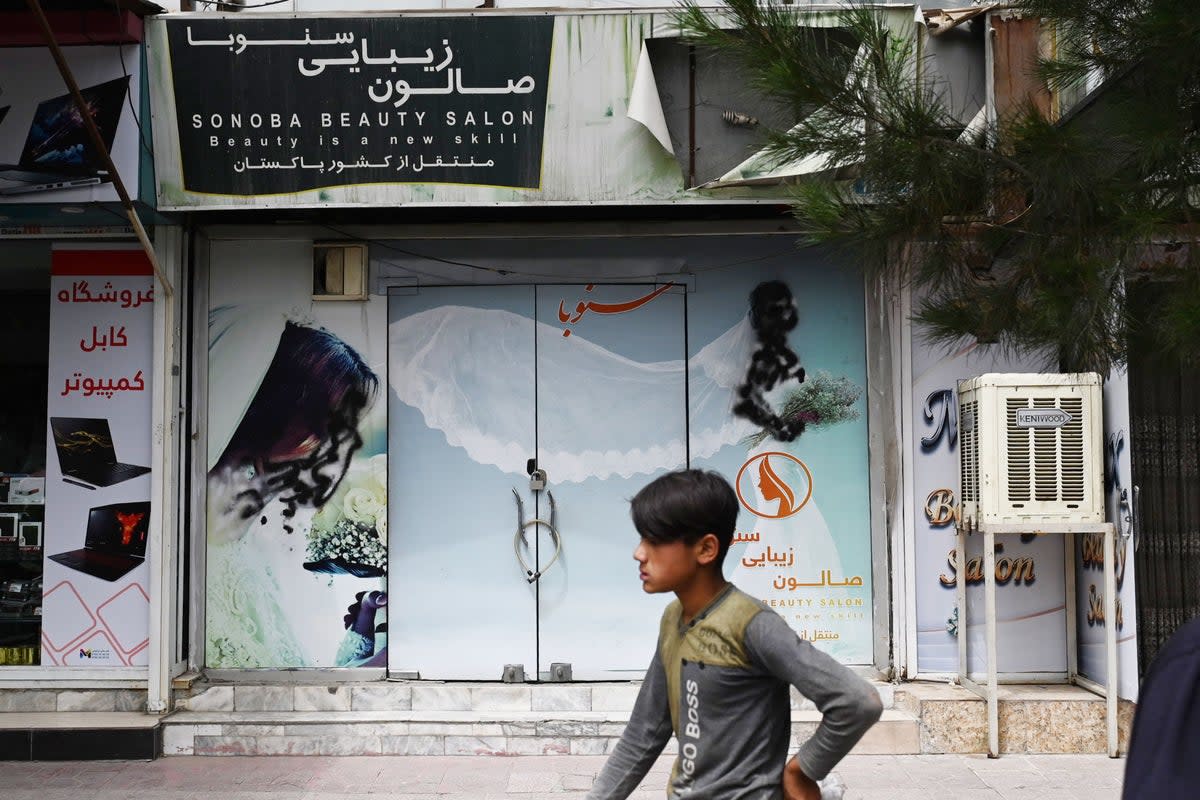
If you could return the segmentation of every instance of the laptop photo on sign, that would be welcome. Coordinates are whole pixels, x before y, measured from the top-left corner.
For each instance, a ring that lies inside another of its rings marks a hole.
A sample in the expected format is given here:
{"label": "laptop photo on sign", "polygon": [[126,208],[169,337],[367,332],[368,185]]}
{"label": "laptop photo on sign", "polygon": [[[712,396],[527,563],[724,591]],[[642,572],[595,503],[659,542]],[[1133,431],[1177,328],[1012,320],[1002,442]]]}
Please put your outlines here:
{"label": "laptop photo on sign", "polygon": [[89,509],[84,548],[52,555],[50,559],[67,567],[108,581],[115,581],[143,563],[145,559],[150,507],[149,501],[113,504]]}
{"label": "laptop photo on sign", "polygon": [[[0,196],[97,185],[110,179],[101,154],[96,152],[89,136],[83,118],[69,93],[43,101],[36,109],[18,164],[0,164],[0,180],[12,183],[0,189]],[[81,90],[84,101],[99,131],[107,151],[111,151],[128,88],[129,77],[123,77]]]}
{"label": "laptop photo on sign", "polygon": [[150,472],[150,467],[122,463],[118,461],[108,420],[103,418],[78,418],[52,417],[50,421],[61,472],[65,482],[91,489],[101,486],[110,486]]}

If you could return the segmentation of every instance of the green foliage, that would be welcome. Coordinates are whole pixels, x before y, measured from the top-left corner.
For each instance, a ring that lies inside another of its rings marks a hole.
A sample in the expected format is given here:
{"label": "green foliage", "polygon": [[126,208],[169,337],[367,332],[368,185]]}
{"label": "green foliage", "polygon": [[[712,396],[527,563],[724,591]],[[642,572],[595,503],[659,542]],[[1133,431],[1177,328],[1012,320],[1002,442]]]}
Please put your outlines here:
{"label": "green foliage", "polygon": [[[826,157],[826,177],[807,181],[794,192],[793,209],[805,243],[847,248],[868,270],[883,271],[911,284],[921,298],[914,317],[928,340],[949,346],[977,340],[1043,359],[1049,369],[1107,372],[1125,361],[1130,323],[1152,332],[1160,346],[1186,356],[1200,351],[1200,283],[1193,227],[1200,182],[1200,11],[1191,0],[1013,0],[1012,9],[1042,21],[1056,42],[1055,57],[1030,67],[1064,96],[1083,96],[1089,86],[1103,85],[1063,118],[1049,118],[1032,101],[1003,118],[967,131],[951,109],[946,86],[934,79],[908,30],[888,24],[897,13],[856,1],[841,11],[816,12],[780,3],[730,0],[719,13],[689,5],[677,16],[686,39],[743,67],[754,90],[793,114],[794,128],[768,132],[764,146],[777,164],[818,156]],[[1143,320],[1127,320],[1125,286],[1148,274],[1178,281],[1179,291],[1163,293],[1163,305]],[[1165,240],[1183,250],[1169,260],[1149,257]]]}

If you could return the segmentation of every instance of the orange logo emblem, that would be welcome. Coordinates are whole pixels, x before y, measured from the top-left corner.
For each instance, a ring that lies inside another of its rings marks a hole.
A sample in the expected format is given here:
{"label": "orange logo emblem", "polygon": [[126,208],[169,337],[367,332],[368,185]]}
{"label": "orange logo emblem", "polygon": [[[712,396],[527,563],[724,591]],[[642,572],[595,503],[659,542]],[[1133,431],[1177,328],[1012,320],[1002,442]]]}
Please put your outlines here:
{"label": "orange logo emblem", "polygon": [[781,519],[789,517],[801,510],[812,497],[812,476],[807,466],[789,453],[774,451],[757,455],[742,465],[737,477],[736,490],[741,504],[749,511],[759,517],[770,519]]}

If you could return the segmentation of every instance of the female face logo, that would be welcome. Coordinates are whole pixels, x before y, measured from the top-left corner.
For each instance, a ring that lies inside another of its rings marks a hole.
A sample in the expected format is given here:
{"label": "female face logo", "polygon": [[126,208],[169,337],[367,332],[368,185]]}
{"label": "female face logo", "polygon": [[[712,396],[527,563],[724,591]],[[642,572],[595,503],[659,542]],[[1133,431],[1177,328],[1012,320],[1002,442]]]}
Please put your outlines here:
{"label": "female face logo", "polygon": [[812,476],[806,464],[786,452],[766,452],[758,455],[746,462],[739,471],[736,484],[738,497],[744,507],[757,516],[770,519],[780,519],[789,517],[801,510],[812,497]]}

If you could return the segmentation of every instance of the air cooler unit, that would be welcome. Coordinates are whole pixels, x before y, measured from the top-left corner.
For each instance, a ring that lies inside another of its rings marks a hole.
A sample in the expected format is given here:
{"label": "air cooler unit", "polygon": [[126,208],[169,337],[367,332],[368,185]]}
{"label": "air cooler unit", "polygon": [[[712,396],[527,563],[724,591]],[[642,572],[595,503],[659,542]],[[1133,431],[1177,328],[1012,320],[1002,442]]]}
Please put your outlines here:
{"label": "air cooler unit", "polygon": [[959,384],[959,488],[961,523],[969,531],[985,525],[1027,525],[1032,530],[1042,524],[1101,523],[1106,519],[1102,489],[1102,381],[1097,373],[1061,374],[989,373]]}

